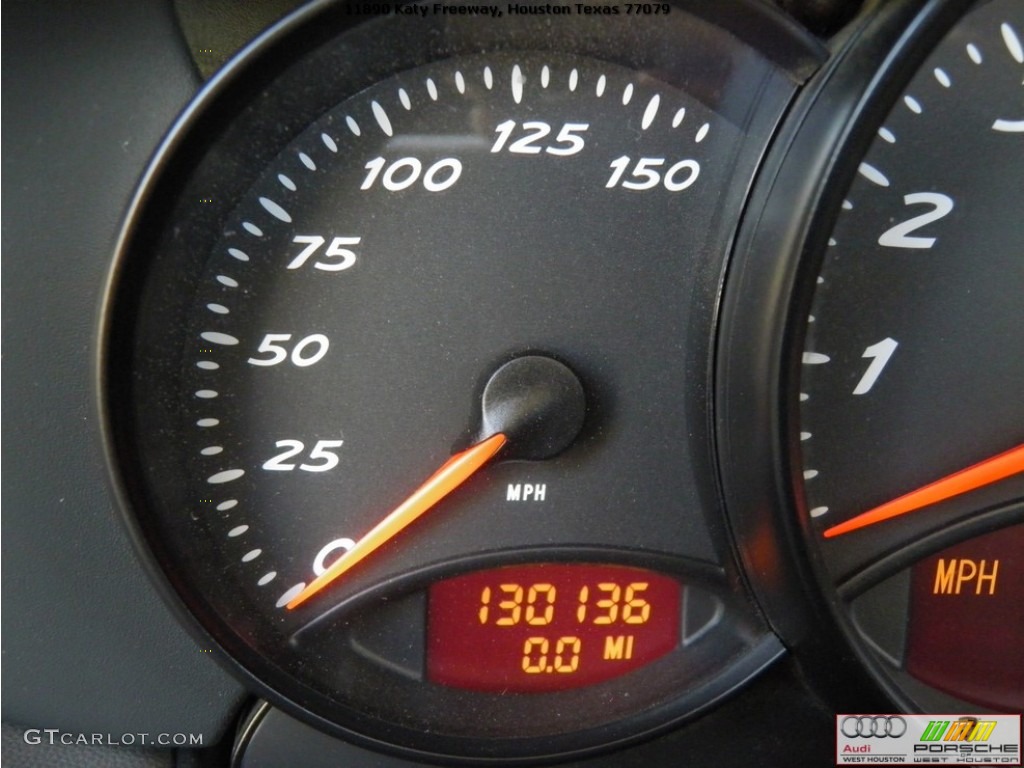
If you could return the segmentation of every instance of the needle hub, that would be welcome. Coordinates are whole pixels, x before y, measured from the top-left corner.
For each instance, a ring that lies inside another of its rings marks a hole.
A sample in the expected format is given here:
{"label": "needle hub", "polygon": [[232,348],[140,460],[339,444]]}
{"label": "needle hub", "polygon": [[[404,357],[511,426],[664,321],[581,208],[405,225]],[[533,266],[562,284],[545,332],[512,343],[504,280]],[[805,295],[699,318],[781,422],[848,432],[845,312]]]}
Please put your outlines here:
{"label": "needle hub", "polygon": [[583,387],[576,375],[564,364],[547,356],[529,355],[513,359],[498,368],[486,384],[482,398],[482,424],[478,440],[499,433],[504,433],[509,440],[503,452],[503,458],[539,460],[552,457],[566,449],[575,439],[583,425],[586,409],[586,401]]}

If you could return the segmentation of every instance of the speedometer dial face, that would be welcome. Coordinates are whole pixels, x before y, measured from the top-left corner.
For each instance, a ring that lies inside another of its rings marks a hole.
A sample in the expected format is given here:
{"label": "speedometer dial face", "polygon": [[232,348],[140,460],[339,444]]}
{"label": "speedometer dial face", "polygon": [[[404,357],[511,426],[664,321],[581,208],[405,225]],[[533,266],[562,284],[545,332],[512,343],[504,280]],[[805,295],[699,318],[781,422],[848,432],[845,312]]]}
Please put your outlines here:
{"label": "speedometer dial face", "polygon": [[[206,497],[216,513],[205,519],[215,537],[235,540],[212,556],[241,560],[246,598],[261,611],[278,611],[453,453],[468,446],[479,429],[482,386],[507,359],[538,353],[563,361],[586,384],[599,416],[602,381],[623,377],[633,382],[637,407],[622,402],[622,442],[665,444],[687,429],[679,417],[643,410],[640,403],[663,401],[686,375],[684,359],[666,354],[686,332],[689,299],[678,289],[694,267],[692,259],[671,257],[676,242],[702,252],[704,232],[692,232],[692,221],[713,219],[715,199],[698,191],[721,187],[733,160],[737,129],[679,91],[635,81],[627,69],[582,58],[517,53],[458,58],[409,71],[374,86],[326,114],[281,153],[231,216],[202,277],[185,342],[186,384],[194,396],[182,418],[193,445],[190,460],[197,505]],[[489,482],[452,500],[442,519],[424,521],[411,562],[431,562],[464,553],[467,536],[494,549],[577,539],[572,517],[584,518],[599,496],[620,522],[590,535],[588,544],[633,547],[649,536],[678,538],[670,517],[642,516],[634,490],[616,478],[617,451],[608,449],[568,475],[558,459],[538,465],[506,465],[488,472]],[[696,505],[689,481],[654,480],[659,506]],[[642,228],[631,222],[653,214],[669,224]],[[700,533],[680,551],[699,557]],[[655,380],[626,371],[627,360],[637,372],[659,370]],[[575,449],[584,451],[597,436],[584,434]],[[394,571],[397,561],[385,557],[380,567]]]}
{"label": "speedometer dial face", "polygon": [[730,560],[711,462],[706,393],[715,299],[742,199],[766,140],[792,91],[794,78],[726,31],[676,8],[670,18],[639,20],[627,28],[512,20],[488,47],[456,19],[380,20],[323,40],[342,13],[292,22],[280,37],[308,32],[319,45],[269,79],[258,56],[244,85],[222,84],[172,138],[129,229],[108,328],[107,407],[137,530],[164,576],[201,624],[280,703],[321,726],[417,750],[467,756],[557,754],[633,737],[685,715],[744,681],[780,651],[743,594]]}
{"label": "speedometer dial face", "polygon": [[889,676],[899,681],[916,706],[936,706],[946,696],[1010,712],[1024,707],[1024,683],[1017,664],[1003,664],[1024,642],[1020,586],[1024,581],[1020,536],[1024,490],[1024,231],[1019,220],[1024,204],[1024,97],[1024,16],[1020,2],[1000,0],[979,6],[957,22],[922,65],[879,125],[842,204],[819,275],[808,320],[799,393],[801,468],[811,542],[856,631]]}

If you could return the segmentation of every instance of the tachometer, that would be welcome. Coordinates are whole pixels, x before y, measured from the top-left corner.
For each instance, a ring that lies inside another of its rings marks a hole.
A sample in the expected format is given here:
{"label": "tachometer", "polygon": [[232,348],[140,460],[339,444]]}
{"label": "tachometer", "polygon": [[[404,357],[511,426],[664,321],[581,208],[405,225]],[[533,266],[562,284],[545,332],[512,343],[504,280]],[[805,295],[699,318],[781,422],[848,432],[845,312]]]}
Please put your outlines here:
{"label": "tachometer", "polygon": [[[1017,221],[1023,208],[1024,18],[1020,2],[997,0],[968,7],[952,2],[889,3],[849,31],[845,46],[798,108],[752,206],[751,226],[742,237],[736,270],[726,287],[718,402],[727,493],[748,568],[774,625],[817,673],[816,682],[843,712],[899,707],[909,711],[1020,711],[1024,681],[1010,659],[1022,642],[1020,539],[1024,492],[1024,334],[1024,232]],[[814,580],[822,585],[820,603],[796,608],[790,596]],[[790,526],[769,520],[768,508],[790,518]],[[753,440],[743,423],[762,425]]]}
{"label": "tachometer", "polygon": [[[1024,569],[1020,544],[1024,494],[1024,272],[1024,231],[1017,220],[1024,207],[1024,92],[1024,9],[1019,2],[997,1],[981,5],[959,21],[921,65],[880,125],[843,201],[818,277],[808,321],[799,390],[802,475],[811,543],[850,609],[855,626],[891,674],[901,676],[922,706],[935,699],[920,683],[972,703],[1007,712],[1024,708],[1024,679],[1017,665],[1003,663],[1024,640],[1024,615],[1020,610]],[[921,560],[921,555],[942,549],[940,556]]]}
{"label": "tachometer", "polygon": [[407,749],[465,757],[561,755],[636,737],[702,708],[755,673],[781,651],[748,602],[729,555],[711,453],[707,390],[714,307],[742,201],[764,147],[799,78],[813,66],[817,49],[768,14],[762,32],[732,31],[675,6],[626,20],[513,18],[483,28],[437,3],[416,16],[395,14],[354,26],[348,6],[308,11],[288,21],[220,80],[172,135],[145,185],[123,243],[107,324],[104,372],[112,441],[138,533],[162,574],[203,627],[277,702],[324,728]]}

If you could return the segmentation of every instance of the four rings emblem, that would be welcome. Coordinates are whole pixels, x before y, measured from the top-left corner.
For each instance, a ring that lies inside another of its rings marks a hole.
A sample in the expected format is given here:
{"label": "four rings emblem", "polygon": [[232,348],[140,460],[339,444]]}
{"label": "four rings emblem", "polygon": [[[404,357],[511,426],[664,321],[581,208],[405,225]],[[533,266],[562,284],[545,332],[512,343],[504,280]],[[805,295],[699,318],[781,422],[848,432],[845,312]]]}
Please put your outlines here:
{"label": "four rings emblem", "polygon": [[848,716],[843,719],[840,730],[842,734],[850,738],[862,737],[867,738],[882,738],[886,737],[899,738],[907,732],[907,724],[904,718],[900,716]]}

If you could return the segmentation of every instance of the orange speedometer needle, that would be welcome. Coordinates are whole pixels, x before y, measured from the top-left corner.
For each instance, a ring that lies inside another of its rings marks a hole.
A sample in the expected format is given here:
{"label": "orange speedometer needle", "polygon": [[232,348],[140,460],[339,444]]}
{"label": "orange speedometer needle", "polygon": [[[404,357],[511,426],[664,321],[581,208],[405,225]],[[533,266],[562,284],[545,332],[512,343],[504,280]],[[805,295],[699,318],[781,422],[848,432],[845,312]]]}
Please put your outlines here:
{"label": "orange speedometer needle", "polygon": [[293,609],[315,595],[398,534],[471,477],[492,458],[505,445],[507,437],[499,432],[453,456],[446,462],[403,502],[375,526],[353,546],[287,604],[287,609]]}
{"label": "orange speedometer needle", "polygon": [[1024,471],[1024,443],[1014,448],[933,482],[830,528],[823,533],[826,538],[834,537],[896,517],[991,484]]}

